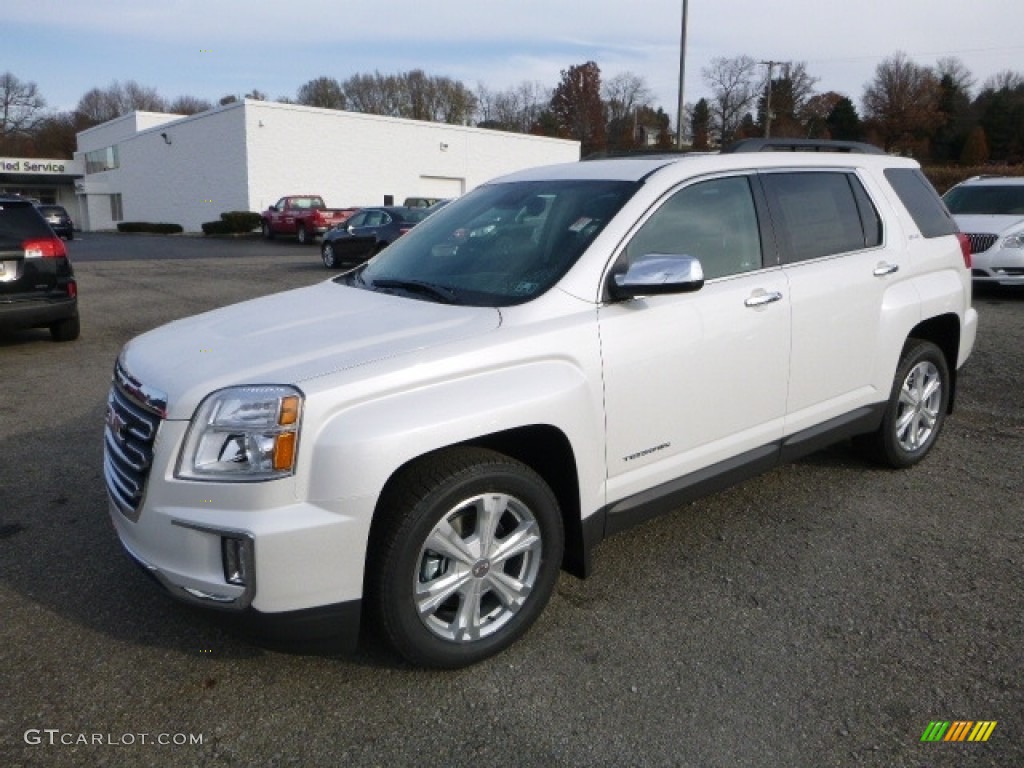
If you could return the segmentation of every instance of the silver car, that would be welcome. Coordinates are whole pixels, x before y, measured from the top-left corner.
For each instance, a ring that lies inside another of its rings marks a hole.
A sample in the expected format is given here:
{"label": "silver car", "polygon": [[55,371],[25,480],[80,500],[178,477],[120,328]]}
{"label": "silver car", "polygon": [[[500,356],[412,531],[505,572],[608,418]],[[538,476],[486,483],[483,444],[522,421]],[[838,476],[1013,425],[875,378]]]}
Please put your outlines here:
{"label": "silver car", "polygon": [[979,176],[960,183],[948,191],[943,198],[959,227],[969,237],[972,253],[972,280],[977,283],[994,283],[1007,286],[1024,285],[1024,177]]}

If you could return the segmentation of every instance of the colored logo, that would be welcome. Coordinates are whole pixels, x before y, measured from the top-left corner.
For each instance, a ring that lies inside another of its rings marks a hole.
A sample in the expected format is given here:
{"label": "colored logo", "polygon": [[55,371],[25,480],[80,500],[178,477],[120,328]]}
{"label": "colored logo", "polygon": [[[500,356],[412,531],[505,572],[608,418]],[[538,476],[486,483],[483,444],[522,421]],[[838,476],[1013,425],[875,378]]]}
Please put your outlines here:
{"label": "colored logo", "polygon": [[924,742],[937,742],[941,741],[952,742],[984,742],[988,740],[997,725],[997,721],[931,721],[924,731],[920,740]]}

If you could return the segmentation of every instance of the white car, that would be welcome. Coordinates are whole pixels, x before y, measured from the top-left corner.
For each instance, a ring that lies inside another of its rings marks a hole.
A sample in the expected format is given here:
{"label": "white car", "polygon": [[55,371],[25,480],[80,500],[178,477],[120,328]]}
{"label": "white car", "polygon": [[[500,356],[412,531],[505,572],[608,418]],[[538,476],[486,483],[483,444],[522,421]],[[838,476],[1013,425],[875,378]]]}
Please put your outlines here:
{"label": "white car", "polygon": [[969,237],[972,251],[973,279],[979,283],[995,283],[1007,286],[1024,285],[1024,177],[975,177],[953,187],[945,194],[943,199],[960,228]]}
{"label": "white car", "polygon": [[105,423],[105,475],[113,524],[126,550],[179,599],[244,615],[260,632],[282,629],[350,648],[367,618],[394,649],[417,665],[458,668],[496,654],[521,636],[544,608],[561,568],[586,577],[601,539],[695,498],[848,437],[886,466],[910,467],[929,453],[953,404],[958,371],[971,353],[976,334],[967,243],[916,163],[859,144],[749,141],[720,154],[587,161],[521,172],[482,186],[431,216],[369,263],[325,282],[181,320],[129,341],[118,358]]}

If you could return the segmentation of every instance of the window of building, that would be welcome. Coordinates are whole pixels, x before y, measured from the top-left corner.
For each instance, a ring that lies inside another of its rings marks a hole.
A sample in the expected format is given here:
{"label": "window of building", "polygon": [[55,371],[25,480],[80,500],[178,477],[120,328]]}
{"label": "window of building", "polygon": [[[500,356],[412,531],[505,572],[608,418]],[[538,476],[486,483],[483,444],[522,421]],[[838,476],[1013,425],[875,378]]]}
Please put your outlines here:
{"label": "window of building", "polygon": [[86,153],[85,157],[86,163],[86,174],[96,173],[119,168],[119,159],[117,145]]}
{"label": "window of building", "polygon": [[120,193],[110,194],[111,212],[111,217],[112,221],[121,221],[123,218],[123,213],[122,196]]}

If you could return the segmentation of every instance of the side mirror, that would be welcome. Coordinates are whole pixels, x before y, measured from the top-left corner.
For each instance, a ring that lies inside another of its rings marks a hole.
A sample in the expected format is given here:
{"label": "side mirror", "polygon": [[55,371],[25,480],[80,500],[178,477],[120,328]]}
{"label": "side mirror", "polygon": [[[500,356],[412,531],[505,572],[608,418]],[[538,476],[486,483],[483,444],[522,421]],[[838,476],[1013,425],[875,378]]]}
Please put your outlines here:
{"label": "side mirror", "polygon": [[673,294],[697,291],[704,285],[704,276],[700,261],[695,257],[684,255],[656,254],[647,254],[631,264],[624,273],[611,273],[608,283],[608,291],[613,300],[625,300],[647,295]]}
{"label": "side mirror", "polygon": [[270,211],[274,211],[274,212],[278,211],[278,207],[275,203],[275,205],[271,205],[269,208]]}

